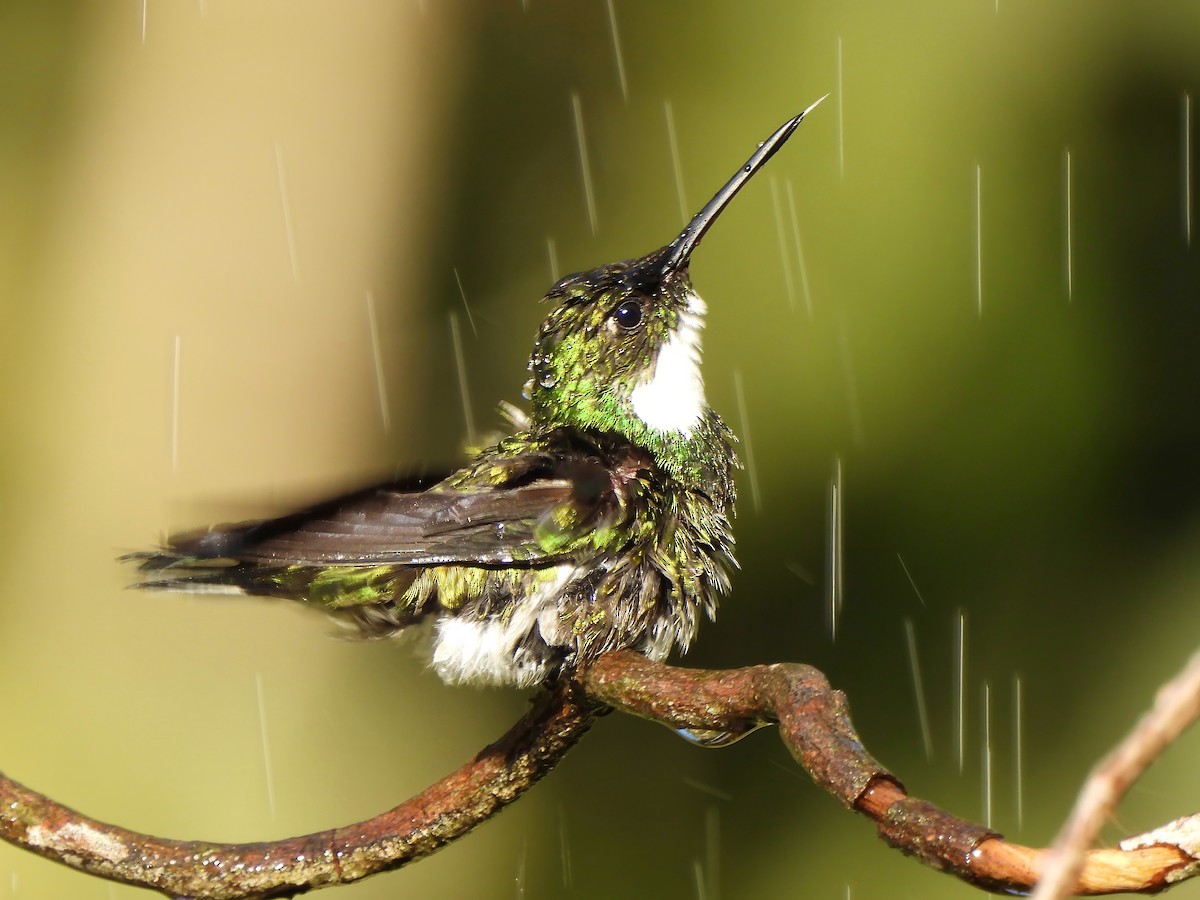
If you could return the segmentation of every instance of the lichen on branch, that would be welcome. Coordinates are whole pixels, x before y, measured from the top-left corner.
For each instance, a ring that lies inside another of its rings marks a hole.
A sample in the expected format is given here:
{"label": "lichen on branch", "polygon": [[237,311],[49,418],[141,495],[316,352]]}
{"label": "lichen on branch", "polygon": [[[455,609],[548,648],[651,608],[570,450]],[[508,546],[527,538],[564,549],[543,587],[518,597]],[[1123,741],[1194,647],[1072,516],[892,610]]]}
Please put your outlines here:
{"label": "lichen on branch", "polygon": [[[1045,869],[1048,852],[1007,842],[996,833],[908,795],[900,781],[866,752],[851,722],[846,700],[816,668],[794,664],[762,665],[723,671],[693,670],[652,662],[628,650],[604,655],[541,693],[530,711],[503,736],[463,766],[412,799],[370,820],[310,835],[256,844],[216,844],[165,840],[92,820],[0,774],[0,839],[99,877],[153,889],[172,897],[224,900],[294,896],[312,889],[355,881],[425,857],[499,812],[551,770],[608,706],[676,728],[737,734],[775,723],[786,746],[814,781],[850,809],[873,820],[883,841],[932,867],[987,890],[1009,893],[1030,891]],[[1073,893],[1155,892],[1199,873],[1200,817],[1190,816],[1126,841],[1117,849],[1088,851],[1071,886]]]}

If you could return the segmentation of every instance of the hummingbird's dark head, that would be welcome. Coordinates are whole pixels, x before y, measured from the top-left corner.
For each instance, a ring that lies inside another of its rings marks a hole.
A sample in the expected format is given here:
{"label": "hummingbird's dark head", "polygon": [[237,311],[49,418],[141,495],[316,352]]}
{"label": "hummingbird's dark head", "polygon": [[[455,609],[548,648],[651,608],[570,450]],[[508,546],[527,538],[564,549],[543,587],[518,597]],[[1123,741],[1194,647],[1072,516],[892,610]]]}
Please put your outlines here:
{"label": "hummingbird's dark head", "polygon": [[700,335],[705,307],[691,286],[686,263],[664,268],[669,246],[640,259],[625,261],[561,279],[546,296],[557,306],[543,324],[531,359],[529,392],[535,420],[544,426],[567,425],[622,433],[636,440],[646,428],[662,432],[688,432],[707,409],[700,369]]}
{"label": "hummingbird's dark head", "polygon": [[643,257],[567,276],[554,285],[545,298],[557,306],[542,325],[529,365],[530,379],[527,388],[535,424],[543,428],[567,426],[620,433],[642,446],[654,447],[687,439],[708,413],[700,367],[701,334],[706,306],[692,287],[688,267],[691,254],[728,202],[791,135],[811,107],[782,126],[766,141],[671,243]]}

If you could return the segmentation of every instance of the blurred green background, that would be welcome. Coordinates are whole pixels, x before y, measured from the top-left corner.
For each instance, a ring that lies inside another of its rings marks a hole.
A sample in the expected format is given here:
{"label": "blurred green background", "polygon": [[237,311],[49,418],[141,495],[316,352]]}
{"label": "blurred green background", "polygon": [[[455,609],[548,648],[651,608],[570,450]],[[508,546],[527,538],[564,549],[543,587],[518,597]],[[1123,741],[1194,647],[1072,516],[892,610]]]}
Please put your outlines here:
{"label": "blurred green background", "polygon": [[[465,2],[6,2],[0,5],[0,702],[0,769],[97,818],[184,839],[259,840],[332,827],[385,810],[463,762],[522,713],[524,695],[443,687],[406,646],[336,642],[321,619],[276,604],[137,595],[113,558],[176,528],[273,512],[393,471],[439,467],[460,457],[465,428],[448,319],[459,315],[474,427],[497,428],[496,403],[515,399],[551,277],[662,245],[774,127],[827,91],[833,94],[724,216],[695,258],[693,277],[710,306],[705,368],[711,401],[748,441],[756,466],[742,476],[735,591],[688,661],[713,667],[792,659],[819,665],[847,695],[867,746],[917,794],[982,820],[1023,843],[1049,842],[1084,776],[1190,654],[1200,637],[1200,234],[1186,235],[1185,97],[1200,92],[1200,11],[1191,3],[1085,0],[814,4]],[[700,751],[653,724],[613,715],[524,800],[430,861],[338,891],[337,897],[962,897],[972,890],[903,858],[810,784],[769,730],[722,751]],[[1124,802],[1108,840],[1200,809],[1196,734],[1175,746]],[[137,895],[0,846],[0,899]],[[845,600],[835,641],[826,618],[828,491],[835,458],[843,467]],[[917,637],[932,753],[924,752],[904,621]],[[594,234],[584,199],[572,95],[578,96],[597,207]],[[367,292],[374,298],[390,419],[383,428],[369,326]],[[963,764],[959,766],[958,612],[967,619]],[[1023,701],[1019,768],[1013,703],[1019,676]],[[985,726],[991,737],[991,794],[984,792]],[[681,202],[665,103],[677,137]]]}

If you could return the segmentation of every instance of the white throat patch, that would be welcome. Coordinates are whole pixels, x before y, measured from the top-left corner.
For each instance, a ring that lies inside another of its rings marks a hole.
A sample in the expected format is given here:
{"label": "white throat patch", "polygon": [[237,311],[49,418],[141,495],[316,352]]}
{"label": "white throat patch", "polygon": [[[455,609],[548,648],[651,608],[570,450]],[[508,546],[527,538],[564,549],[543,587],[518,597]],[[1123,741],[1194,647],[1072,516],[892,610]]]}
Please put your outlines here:
{"label": "white throat patch", "polygon": [[655,430],[679,432],[688,435],[699,422],[707,405],[700,367],[701,335],[706,307],[704,302],[695,292],[689,292],[687,307],[680,314],[678,323],[667,342],[660,349],[650,378],[636,387],[630,397],[634,412],[646,425]]}

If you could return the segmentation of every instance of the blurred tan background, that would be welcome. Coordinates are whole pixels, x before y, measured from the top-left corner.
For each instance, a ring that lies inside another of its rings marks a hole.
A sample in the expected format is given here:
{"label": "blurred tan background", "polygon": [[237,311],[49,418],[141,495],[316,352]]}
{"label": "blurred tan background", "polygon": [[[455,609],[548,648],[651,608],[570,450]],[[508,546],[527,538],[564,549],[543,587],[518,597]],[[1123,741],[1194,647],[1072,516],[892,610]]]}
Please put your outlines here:
{"label": "blurred tan background", "polygon": [[[707,666],[796,659],[820,665],[849,697],[866,744],[917,793],[1029,843],[1048,842],[1086,772],[1200,642],[1200,237],[1186,232],[1185,95],[1200,92],[1200,12],[1188,3],[1048,2],[789,3],[313,2],[7,2],[0,6],[0,600],[0,770],[98,818],[184,839],[261,840],[341,825],[390,807],[470,757],[524,710],[520,693],[444,688],[407,647],[339,643],[320,619],[276,604],[137,595],[113,558],[176,528],[272,512],[382,475],[454,463],[466,433],[448,315],[459,315],[474,427],[497,427],[496,402],[516,399],[551,276],[642,253],[669,240],[684,221],[664,103],[669,101],[688,216],[777,124],[828,91],[833,94],[707,237],[692,272],[711,309],[705,364],[711,401],[749,442],[756,466],[743,476],[736,591],[688,661]],[[338,891],[346,897],[962,897],[971,890],[902,858],[812,786],[768,730],[722,752],[695,749],[659,727],[614,715],[523,801],[430,861]],[[1200,809],[1196,735],[1189,735],[1135,788],[1109,838]],[[0,846],[0,898],[136,896]],[[845,600],[835,642],[826,623],[827,494],[835,457],[843,467]],[[925,754],[905,636],[907,618],[917,639],[932,752]],[[585,204],[571,94],[578,95],[596,200],[595,234]],[[958,611],[967,617],[963,767],[959,768]],[[381,412],[367,295],[377,320],[388,419]],[[991,793],[984,791],[984,684],[990,699]],[[1013,706],[1019,676],[1023,701],[1018,767]],[[1066,211],[1066,153],[1070,153],[1070,255]],[[744,429],[734,373],[744,382]]]}

